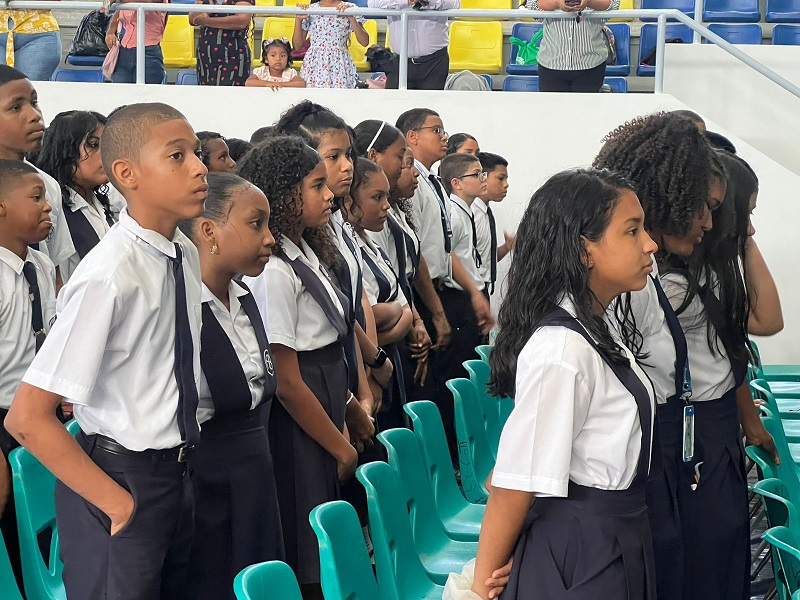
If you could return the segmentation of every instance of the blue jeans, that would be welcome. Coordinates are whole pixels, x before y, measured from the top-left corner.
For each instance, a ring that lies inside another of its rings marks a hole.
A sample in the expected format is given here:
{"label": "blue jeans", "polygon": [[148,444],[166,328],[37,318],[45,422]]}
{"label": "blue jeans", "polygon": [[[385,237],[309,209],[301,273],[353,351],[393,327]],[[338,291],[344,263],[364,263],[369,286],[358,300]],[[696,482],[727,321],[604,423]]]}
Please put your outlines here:
{"label": "blue jeans", "polygon": [[[14,33],[14,67],[24,73],[29,79],[38,81],[49,80],[61,61],[62,44],[59,31],[29,34]],[[8,37],[6,32],[0,35],[0,50],[4,55]]]}
{"label": "blue jeans", "polygon": [[[135,83],[136,79],[136,48],[128,48],[120,47],[118,60],[112,78],[112,83]],[[165,73],[163,55],[160,45],[154,45],[145,47],[145,83],[150,84],[160,84],[164,81]]]}

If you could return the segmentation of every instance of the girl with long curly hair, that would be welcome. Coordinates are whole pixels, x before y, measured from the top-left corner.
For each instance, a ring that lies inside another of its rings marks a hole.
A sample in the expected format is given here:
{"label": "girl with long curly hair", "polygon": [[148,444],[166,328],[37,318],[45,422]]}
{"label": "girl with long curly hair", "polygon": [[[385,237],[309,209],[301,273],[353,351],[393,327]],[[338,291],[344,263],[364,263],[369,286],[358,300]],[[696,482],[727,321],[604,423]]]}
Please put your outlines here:
{"label": "girl with long curly hair", "polygon": [[[656,386],[657,400],[662,463],[655,466],[647,487],[647,502],[653,534],[659,600],[709,599],[743,600],[749,596],[749,525],[746,482],[739,427],[741,421],[749,440],[774,452],[774,444],[758,418],[746,385],[742,380],[747,359],[744,333],[722,353],[709,350],[723,340],[716,332],[743,331],[740,319],[711,325],[697,292],[707,279],[690,277],[687,266],[705,240],[719,235],[717,209],[729,201],[728,167],[693,122],[675,113],[661,113],[631,120],[609,134],[593,166],[611,169],[632,180],[646,214],[645,227],[661,247],[654,260],[654,272],[644,289],[620,300],[613,309],[627,340],[643,357],[643,365]],[[694,441],[683,433],[693,429]]]}
{"label": "girl with long curly hair", "polygon": [[238,174],[258,187],[270,200],[269,228],[275,239],[274,257],[258,277],[244,279],[255,295],[269,333],[271,351],[277,376],[277,399],[269,424],[270,441],[273,454],[287,561],[297,574],[305,598],[321,598],[318,545],[308,520],[310,510],[320,503],[340,499],[340,483],[353,476],[357,459],[356,449],[351,445],[345,425],[346,406],[354,401],[349,389],[344,344],[351,332],[347,319],[347,298],[332,284],[329,267],[337,258],[335,246],[326,230],[333,194],[326,184],[327,174],[325,165],[318,153],[296,136],[276,136],[255,147],[240,164]]}
{"label": "girl with long curly hair", "polygon": [[97,112],[79,111],[69,111],[57,114],[45,132],[41,148],[36,152],[35,161],[37,166],[56,180],[61,187],[63,211],[69,231],[72,252],[59,264],[62,280],[66,283],[80,261],[99,241],[117,220],[118,210],[114,211],[109,198],[109,180],[102,166],[100,147],[100,138],[107,118]]}
{"label": "girl with long curly hair", "polygon": [[607,170],[564,171],[550,178],[532,197],[518,229],[516,250],[509,272],[507,294],[498,315],[500,330],[490,357],[492,394],[515,397],[515,406],[502,433],[481,533],[472,590],[485,600],[495,592],[486,580],[513,556],[511,575],[502,599],[627,598],[631,600],[655,600],[655,582],[652,578],[653,556],[644,489],[650,465],[655,396],[653,387],[606,312],[618,295],[643,288],[651,271],[651,255],[658,248],[643,227],[644,213],[629,181]]}

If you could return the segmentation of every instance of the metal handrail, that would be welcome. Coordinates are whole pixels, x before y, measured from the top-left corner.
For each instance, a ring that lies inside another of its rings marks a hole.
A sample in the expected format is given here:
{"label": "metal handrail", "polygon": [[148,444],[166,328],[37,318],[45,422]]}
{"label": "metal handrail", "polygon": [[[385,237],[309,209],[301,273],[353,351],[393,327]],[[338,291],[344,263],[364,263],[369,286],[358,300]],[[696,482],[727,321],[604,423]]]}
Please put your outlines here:
{"label": "metal handrail", "polygon": [[[695,14],[694,19],[675,9],[647,9],[583,12],[583,18],[596,19],[630,18],[657,19],[656,67],[655,72],[655,93],[663,93],[664,59],[667,19],[674,19],[690,27],[694,33],[693,38],[696,43],[703,36],[731,55],[778,85],[796,97],[800,99],[800,88],[708,29],[702,25],[702,0],[695,0]],[[323,15],[343,15],[373,17],[400,16],[402,33],[399,51],[399,89],[407,89],[408,39],[409,19],[430,18],[432,12],[409,9],[396,10],[354,7],[341,12],[333,8],[322,8],[311,6],[306,9],[290,6],[271,7],[267,6],[215,5],[212,10],[216,13],[247,13],[256,15],[291,16],[300,14]],[[518,19],[554,19],[575,18],[575,14],[567,12],[532,10],[459,9],[435,11],[435,16],[446,18]],[[101,6],[101,2],[44,0],[0,0],[0,9],[28,9],[93,10]],[[111,9],[137,10],[137,20],[143,24],[146,12],[153,11],[184,14],[209,11],[210,5],[145,3],[132,2],[124,4],[112,4]],[[136,83],[145,83],[145,27],[137,27],[137,55]]]}

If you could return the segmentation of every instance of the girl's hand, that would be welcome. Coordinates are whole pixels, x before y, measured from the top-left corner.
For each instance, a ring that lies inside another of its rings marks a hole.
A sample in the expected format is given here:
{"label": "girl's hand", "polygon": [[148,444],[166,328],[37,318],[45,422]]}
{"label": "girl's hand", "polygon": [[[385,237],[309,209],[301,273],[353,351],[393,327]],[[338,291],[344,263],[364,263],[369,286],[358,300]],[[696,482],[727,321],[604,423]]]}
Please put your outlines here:
{"label": "girl's hand", "polygon": [[111,521],[110,528],[110,534],[112,537],[126,526],[130,520],[134,511],[135,505],[132,495],[128,492],[121,488],[124,493],[119,503],[119,507],[116,510],[105,512]]}
{"label": "girl's hand", "polygon": [[489,595],[488,595],[490,599],[498,598],[504,590],[508,583],[513,561],[513,556],[506,565],[493,572],[491,577],[485,581],[486,587],[490,588]]}
{"label": "girl's hand", "polygon": [[[355,448],[347,443],[347,449],[343,455],[336,458],[337,462],[337,472],[339,481],[344,482],[352,478],[356,470],[358,461],[358,454]],[[345,427],[345,436],[347,436],[347,430]]]}
{"label": "girl's hand", "polygon": [[269,86],[272,90],[273,92],[278,91],[283,87],[278,82],[274,82],[273,84]]}
{"label": "girl's hand", "polygon": [[[342,12],[346,10],[352,6],[351,4],[344,2],[340,2],[336,7],[336,11]],[[354,19],[354,17],[348,17],[348,19]]]}

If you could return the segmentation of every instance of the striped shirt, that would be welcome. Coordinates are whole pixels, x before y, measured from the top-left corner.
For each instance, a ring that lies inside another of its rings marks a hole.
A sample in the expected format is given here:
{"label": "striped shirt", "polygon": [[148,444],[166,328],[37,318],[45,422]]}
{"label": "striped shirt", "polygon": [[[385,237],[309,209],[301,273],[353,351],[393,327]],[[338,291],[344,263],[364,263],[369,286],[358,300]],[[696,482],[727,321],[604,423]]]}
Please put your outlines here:
{"label": "striped shirt", "polygon": [[[582,18],[578,23],[576,14],[573,18],[555,19],[544,20],[543,32],[538,59],[539,64],[547,68],[557,70],[585,70],[597,67],[608,59],[608,50],[603,30],[606,20]],[[532,10],[540,10],[537,0],[532,0],[525,6]],[[620,0],[611,0],[608,10],[619,10]],[[585,9],[585,13],[593,9]]]}

